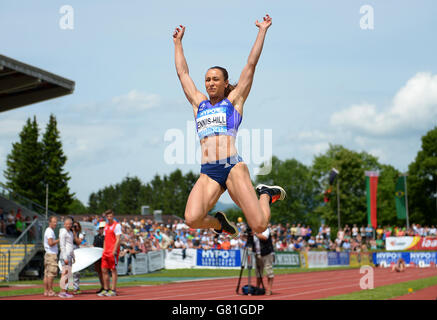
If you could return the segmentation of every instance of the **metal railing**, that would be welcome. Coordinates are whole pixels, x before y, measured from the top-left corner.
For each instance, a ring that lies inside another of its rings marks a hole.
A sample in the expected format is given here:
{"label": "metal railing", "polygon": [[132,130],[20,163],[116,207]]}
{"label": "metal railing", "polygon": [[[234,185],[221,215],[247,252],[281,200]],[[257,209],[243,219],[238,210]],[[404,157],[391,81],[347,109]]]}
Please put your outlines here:
{"label": "metal railing", "polygon": [[0,279],[0,281],[6,281],[8,277],[7,276],[6,269],[7,271],[7,257],[5,253],[0,252],[0,274],[4,276],[4,278],[2,279]]}
{"label": "metal railing", "polygon": [[[46,217],[46,208],[35,202],[13,191],[7,187],[7,186],[0,182],[0,195],[4,197],[5,199],[10,200],[32,211],[37,214],[41,218]],[[47,210],[48,216],[54,215],[55,216],[59,216],[58,214],[50,210]]]}

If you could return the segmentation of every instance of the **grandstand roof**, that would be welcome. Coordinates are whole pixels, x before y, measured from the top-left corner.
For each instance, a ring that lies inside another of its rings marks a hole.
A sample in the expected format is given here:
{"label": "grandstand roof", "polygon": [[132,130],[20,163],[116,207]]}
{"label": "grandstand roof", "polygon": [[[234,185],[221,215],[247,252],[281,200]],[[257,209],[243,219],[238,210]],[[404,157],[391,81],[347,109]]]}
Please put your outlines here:
{"label": "grandstand roof", "polygon": [[35,67],[4,56],[0,54],[0,112],[2,112],[35,103],[70,94],[74,91],[75,82]]}

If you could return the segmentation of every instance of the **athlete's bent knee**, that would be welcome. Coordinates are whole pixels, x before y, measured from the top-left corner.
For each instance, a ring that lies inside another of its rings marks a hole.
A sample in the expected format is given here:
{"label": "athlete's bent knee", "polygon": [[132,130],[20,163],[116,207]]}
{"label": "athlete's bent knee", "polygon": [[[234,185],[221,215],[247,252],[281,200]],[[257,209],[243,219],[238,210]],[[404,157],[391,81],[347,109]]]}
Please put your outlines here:
{"label": "athlete's bent knee", "polygon": [[199,224],[199,220],[194,218],[194,217],[186,213],[185,216],[185,224],[189,227],[193,229],[195,229],[197,228]]}
{"label": "athlete's bent knee", "polygon": [[268,225],[268,221],[259,221],[261,222],[257,223],[253,226],[252,225],[252,230],[257,233],[261,233],[265,231],[267,229]]}

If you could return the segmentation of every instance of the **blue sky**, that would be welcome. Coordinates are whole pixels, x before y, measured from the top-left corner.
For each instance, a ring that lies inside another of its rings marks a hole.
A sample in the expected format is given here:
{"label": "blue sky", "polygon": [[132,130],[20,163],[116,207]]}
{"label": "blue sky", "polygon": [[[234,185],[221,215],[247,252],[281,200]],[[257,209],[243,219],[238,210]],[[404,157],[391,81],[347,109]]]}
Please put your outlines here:
{"label": "blue sky", "polygon": [[[242,129],[272,130],[272,152],[281,159],[295,158],[309,166],[314,156],[327,150],[329,143],[340,144],[357,151],[366,151],[404,172],[420,148],[420,137],[437,124],[437,44],[435,39],[437,4],[432,1],[242,1],[207,2],[203,1],[46,1],[19,1],[3,0],[0,5],[1,54],[63,76],[76,82],[75,92],[71,95],[0,114],[0,181],[4,181],[3,172],[8,154],[27,118],[36,115],[43,131],[51,112],[57,117],[65,152],[68,157],[67,170],[71,174],[70,188],[82,202],[87,203],[89,194],[105,186],[119,182],[128,175],[137,176],[147,183],[155,174],[167,174],[179,167],[184,172],[201,170],[198,164],[169,164],[164,162],[164,153],[169,144],[164,138],[169,129],[178,129],[187,136],[194,133],[194,125],[187,129],[187,121],[193,121],[192,111],[184,95],[175,72],[172,32],[180,23],[187,27],[183,41],[184,49],[191,75],[198,88],[204,92],[203,76],[209,67],[220,64],[228,69],[231,82],[237,81],[257,34],[254,22],[268,12],[274,21],[268,32],[250,95],[245,105]],[[64,30],[59,27],[60,9],[66,3],[74,8],[74,30]],[[360,26],[360,7],[370,5],[374,11],[374,29],[363,30]],[[224,194],[222,201],[229,202],[230,198]]]}

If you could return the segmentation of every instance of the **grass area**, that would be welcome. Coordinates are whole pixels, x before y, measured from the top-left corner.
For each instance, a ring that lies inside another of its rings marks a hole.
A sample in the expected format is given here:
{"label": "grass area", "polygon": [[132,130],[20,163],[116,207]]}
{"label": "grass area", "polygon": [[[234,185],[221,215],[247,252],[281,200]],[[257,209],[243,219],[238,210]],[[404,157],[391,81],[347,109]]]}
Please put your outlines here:
{"label": "grass area", "polygon": [[[231,277],[239,277],[240,269],[166,269],[147,274],[124,276],[119,276],[118,287],[122,287],[144,285],[155,285],[167,283],[180,280],[190,280],[198,278]],[[327,271],[355,269],[350,267],[333,267],[331,268],[314,268],[310,269],[296,268],[275,268],[274,271],[276,275],[308,272]],[[43,287],[38,288],[25,288],[14,290],[0,291],[0,297],[23,295],[43,294]],[[82,276],[81,283],[93,282],[97,285],[89,285],[80,287],[83,290],[99,290],[98,277]],[[8,286],[26,285],[31,286],[43,286],[43,280],[32,280],[30,281],[20,281],[8,282]],[[243,276],[248,276],[248,269],[243,270]],[[251,276],[255,276],[255,270],[251,270]],[[55,285],[59,283],[59,276],[55,281]],[[55,288],[55,291],[59,291],[59,288]]]}
{"label": "grass area", "polygon": [[437,276],[433,277],[409,281],[395,284],[378,287],[371,290],[363,290],[355,292],[348,294],[339,295],[321,299],[322,300],[386,300],[401,296],[409,293],[408,290],[410,287],[413,291],[417,291],[437,284]]}

